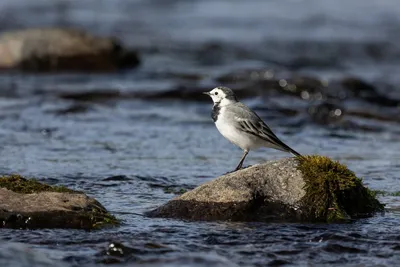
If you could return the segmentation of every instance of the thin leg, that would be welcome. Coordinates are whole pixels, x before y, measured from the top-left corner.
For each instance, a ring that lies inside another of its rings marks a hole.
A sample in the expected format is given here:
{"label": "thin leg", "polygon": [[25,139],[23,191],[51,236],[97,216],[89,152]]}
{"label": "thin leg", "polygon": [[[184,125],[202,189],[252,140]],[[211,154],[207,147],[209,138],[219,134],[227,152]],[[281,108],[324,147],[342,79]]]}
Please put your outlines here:
{"label": "thin leg", "polygon": [[244,153],[240,161],[235,170],[236,171],[242,168],[242,165],[246,157],[249,152],[248,150],[244,150]]}

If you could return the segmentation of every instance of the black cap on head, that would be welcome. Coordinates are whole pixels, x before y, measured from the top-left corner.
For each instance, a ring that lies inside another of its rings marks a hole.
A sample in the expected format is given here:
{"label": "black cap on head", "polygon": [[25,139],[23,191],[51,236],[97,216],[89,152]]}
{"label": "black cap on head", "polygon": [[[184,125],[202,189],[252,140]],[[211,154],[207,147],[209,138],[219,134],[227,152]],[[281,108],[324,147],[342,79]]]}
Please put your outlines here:
{"label": "black cap on head", "polygon": [[226,97],[227,98],[231,99],[235,99],[236,101],[236,97],[235,94],[232,89],[231,89],[227,87],[221,86],[219,86],[215,88],[219,89],[225,93]]}

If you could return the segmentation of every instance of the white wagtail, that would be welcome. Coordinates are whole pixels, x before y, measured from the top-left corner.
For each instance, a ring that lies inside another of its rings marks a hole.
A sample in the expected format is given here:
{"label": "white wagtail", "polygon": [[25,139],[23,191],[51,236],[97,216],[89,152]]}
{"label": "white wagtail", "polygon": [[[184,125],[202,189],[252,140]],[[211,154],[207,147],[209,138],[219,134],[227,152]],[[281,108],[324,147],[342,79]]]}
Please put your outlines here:
{"label": "white wagtail", "polygon": [[217,128],[222,135],[231,142],[242,149],[244,153],[235,171],[241,169],[243,162],[250,150],[253,150],[262,147],[268,147],[288,152],[296,156],[302,157],[300,154],[282,142],[262,120],[257,114],[245,105],[238,101],[233,91],[229,88],[220,86],[213,89],[209,92],[203,92],[212,98],[214,104],[211,116]]}

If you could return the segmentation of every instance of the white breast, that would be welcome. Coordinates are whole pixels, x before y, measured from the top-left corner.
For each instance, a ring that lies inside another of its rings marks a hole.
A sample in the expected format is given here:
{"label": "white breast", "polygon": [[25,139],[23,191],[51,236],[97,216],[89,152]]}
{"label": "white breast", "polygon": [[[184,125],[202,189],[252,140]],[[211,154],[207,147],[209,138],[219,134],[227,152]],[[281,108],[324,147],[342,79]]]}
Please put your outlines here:
{"label": "white breast", "polygon": [[217,120],[215,124],[219,132],[227,139],[234,144],[239,147],[243,150],[249,150],[258,148],[263,145],[263,141],[255,136],[248,134],[237,129],[234,124],[233,118],[227,118],[224,114],[224,107],[222,107],[219,115]]}

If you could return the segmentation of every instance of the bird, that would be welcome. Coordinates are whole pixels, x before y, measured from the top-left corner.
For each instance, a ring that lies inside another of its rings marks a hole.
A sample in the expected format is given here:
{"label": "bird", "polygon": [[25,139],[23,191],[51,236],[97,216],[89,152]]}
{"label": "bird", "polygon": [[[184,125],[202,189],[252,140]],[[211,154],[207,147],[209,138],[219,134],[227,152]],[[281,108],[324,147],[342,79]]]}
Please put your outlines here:
{"label": "bird", "polygon": [[219,132],[229,141],[243,150],[243,155],[234,171],[240,170],[246,157],[250,151],[263,147],[272,148],[290,153],[297,157],[304,157],[284,143],[275,135],[267,124],[251,109],[239,101],[232,89],[222,86],[218,86],[208,92],[203,92],[203,94],[210,96],[213,102],[213,108],[211,114],[211,116]]}

